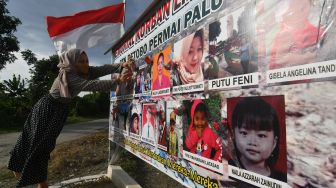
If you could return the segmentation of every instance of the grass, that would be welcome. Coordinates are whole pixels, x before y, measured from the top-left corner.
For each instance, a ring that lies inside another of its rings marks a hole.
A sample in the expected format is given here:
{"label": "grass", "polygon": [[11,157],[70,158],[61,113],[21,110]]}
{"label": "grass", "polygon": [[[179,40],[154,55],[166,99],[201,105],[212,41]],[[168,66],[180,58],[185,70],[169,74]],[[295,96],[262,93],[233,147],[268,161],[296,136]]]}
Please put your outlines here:
{"label": "grass", "polygon": [[51,155],[51,160],[49,164],[49,174],[51,174],[49,181],[51,182],[55,181],[56,183],[60,179],[66,180],[71,178],[101,173],[107,171],[108,146],[107,131],[103,131],[98,133],[83,137],[74,141],[68,142],[58,145]]}
{"label": "grass", "polygon": [[95,117],[90,117],[74,116],[68,116],[66,121],[66,125],[71,124],[86,122],[91,121],[99,118]]}
{"label": "grass", "polygon": [[4,134],[9,133],[18,132],[22,131],[22,127],[0,127],[0,134]]}
{"label": "grass", "polygon": [[[67,125],[79,123],[87,122],[98,119],[105,118],[107,117],[91,117],[73,116],[68,116],[65,124]],[[3,134],[17,132],[21,132],[23,127],[19,126],[16,126],[12,127],[0,127],[0,134]]]}
{"label": "grass", "polygon": [[10,171],[5,167],[0,167],[0,180],[1,184],[0,182],[0,187],[4,187],[2,186],[1,185],[3,183],[15,181],[15,179],[13,173]]}

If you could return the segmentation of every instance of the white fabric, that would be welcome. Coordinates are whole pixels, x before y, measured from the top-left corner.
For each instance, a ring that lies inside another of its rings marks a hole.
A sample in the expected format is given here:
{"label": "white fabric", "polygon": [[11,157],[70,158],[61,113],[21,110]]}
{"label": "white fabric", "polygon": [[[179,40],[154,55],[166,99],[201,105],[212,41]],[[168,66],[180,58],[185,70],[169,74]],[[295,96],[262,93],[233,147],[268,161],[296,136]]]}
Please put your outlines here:
{"label": "white fabric", "polygon": [[144,126],[142,130],[142,137],[145,138],[152,140],[154,140],[154,130],[153,125],[149,122],[147,122]]}
{"label": "white fabric", "polygon": [[74,48],[87,49],[99,45],[109,44],[112,45],[118,40],[119,40],[124,31],[122,23],[98,23],[86,25],[70,31],[66,33],[53,37],[52,38],[54,44],[58,54],[60,55],[61,53]]}

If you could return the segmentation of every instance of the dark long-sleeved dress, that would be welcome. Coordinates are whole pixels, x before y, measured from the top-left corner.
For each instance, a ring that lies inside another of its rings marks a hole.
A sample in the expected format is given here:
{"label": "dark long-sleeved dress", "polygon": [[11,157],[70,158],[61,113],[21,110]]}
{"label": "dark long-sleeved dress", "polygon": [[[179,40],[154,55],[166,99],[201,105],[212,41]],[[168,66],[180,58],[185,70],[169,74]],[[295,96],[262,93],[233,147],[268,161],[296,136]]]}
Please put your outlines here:
{"label": "dark long-sleeved dress", "polygon": [[59,79],[56,78],[48,94],[41,98],[33,107],[24,125],[23,132],[19,137],[16,144],[11,152],[10,159],[8,163],[8,169],[17,172],[21,172],[22,174],[17,183],[16,187],[22,187],[43,182],[47,180],[48,161],[50,158],[50,154],[55,147],[56,140],[62,129],[66,120],[69,110],[69,103],[73,97],[77,96],[82,91],[110,91],[116,88],[117,84],[115,80],[95,80],[96,78],[121,71],[121,64],[114,64],[112,65],[106,65],[98,67],[90,67],[89,70],[88,78],[81,77],[80,75],[73,73],[67,73],[68,85],[71,98],[63,98],[60,96]]}

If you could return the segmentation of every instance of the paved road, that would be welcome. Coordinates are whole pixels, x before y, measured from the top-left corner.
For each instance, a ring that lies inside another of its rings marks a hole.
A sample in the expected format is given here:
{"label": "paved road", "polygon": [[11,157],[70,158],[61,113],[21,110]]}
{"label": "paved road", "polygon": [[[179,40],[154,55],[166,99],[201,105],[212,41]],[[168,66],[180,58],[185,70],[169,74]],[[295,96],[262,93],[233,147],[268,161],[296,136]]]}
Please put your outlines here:
{"label": "paved road", "polygon": [[[64,127],[60,135],[57,140],[57,144],[59,144],[63,142],[74,140],[86,135],[97,132],[102,129],[108,129],[108,119],[98,119],[100,120],[96,120],[84,123],[73,124],[64,126]],[[18,138],[20,133],[9,133],[7,134],[0,134],[0,167],[2,166],[6,166],[7,160],[8,162],[9,153],[12,148],[16,142],[17,138]]]}

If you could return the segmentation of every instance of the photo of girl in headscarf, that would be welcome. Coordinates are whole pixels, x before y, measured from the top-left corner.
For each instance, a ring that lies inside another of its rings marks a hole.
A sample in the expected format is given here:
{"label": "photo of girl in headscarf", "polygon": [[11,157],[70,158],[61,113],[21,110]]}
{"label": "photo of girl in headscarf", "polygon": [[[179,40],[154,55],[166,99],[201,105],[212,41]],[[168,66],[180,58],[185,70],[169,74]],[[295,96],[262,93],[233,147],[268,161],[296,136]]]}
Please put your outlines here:
{"label": "photo of girl in headscarf", "polygon": [[172,61],[173,64],[176,68],[176,72],[177,76],[173,76],[173,82],[174,86],[178,85],[195,83],[204,81],[204,72],[203,68],[205,64],[204,61],[204,57],[206,52],[204,48],[205,47],[204,34],[204,29],[200,29],[191,34],[174,44],[174,52],[176,55]]}

